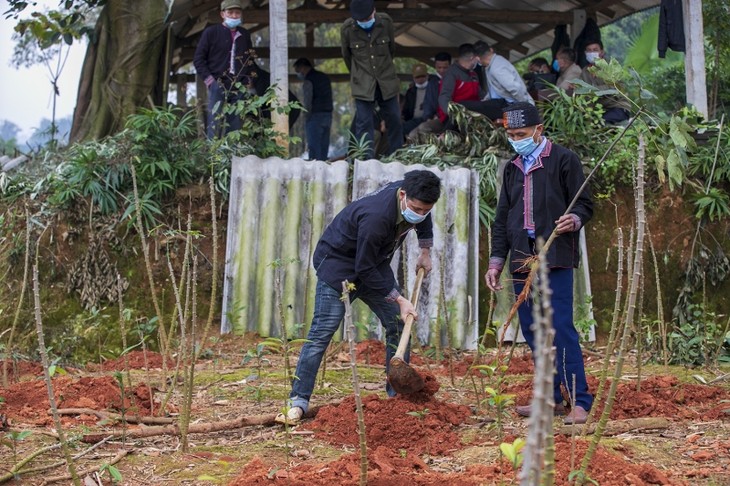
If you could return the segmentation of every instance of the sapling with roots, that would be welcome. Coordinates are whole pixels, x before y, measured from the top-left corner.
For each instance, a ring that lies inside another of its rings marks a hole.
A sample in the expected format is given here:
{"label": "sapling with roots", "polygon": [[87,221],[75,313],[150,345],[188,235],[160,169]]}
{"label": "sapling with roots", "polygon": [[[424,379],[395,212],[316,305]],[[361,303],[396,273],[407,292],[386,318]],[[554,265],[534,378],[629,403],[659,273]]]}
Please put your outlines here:
{"label": "sapling with roots", "polygon": [[360,486],[367,486],[368,465],[366,432],[362,402],[360,390],[356,358],[355,339],[356,329],[353,323],[350,299],[350,292],[354,290],[355,286],[347,281],[342,281],[343,290],[342,297],[345,307],[345,313],[344,320],[350,354],[350,364],[353,380],[353,391],[355,399],[356,409],[358,420],[358,428],[360,452],[360,473],[359,482]]}

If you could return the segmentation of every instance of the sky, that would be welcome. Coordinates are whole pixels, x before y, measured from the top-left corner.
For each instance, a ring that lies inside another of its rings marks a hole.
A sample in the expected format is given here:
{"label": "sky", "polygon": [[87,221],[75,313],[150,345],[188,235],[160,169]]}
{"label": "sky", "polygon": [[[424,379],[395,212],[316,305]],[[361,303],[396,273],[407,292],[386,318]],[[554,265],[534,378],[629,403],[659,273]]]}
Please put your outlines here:
{"label": "sky", "polygon": [[[21,142],[30,137],[43,118],[51,119],[53,104],[51,78],[48,68],[44,65],[37,65],[30,68],[16,69],[9,64],[15,44],[12,39],[13,29],[16,22],[12,19],[6,19],[2,13],[6,12],[9,6],[7,0],[0,0],[0,120],[10,120],[22,129],[17,141]],[[86,50],[86,41],[74,42],[58,83],[60,95],[57,101],[56,118],[60,119],[73,114],[81,68]],[[58,7],[58,1],[44,0],[38,2],[38,10]],[[30,6],[21,18],[29,18]]]}

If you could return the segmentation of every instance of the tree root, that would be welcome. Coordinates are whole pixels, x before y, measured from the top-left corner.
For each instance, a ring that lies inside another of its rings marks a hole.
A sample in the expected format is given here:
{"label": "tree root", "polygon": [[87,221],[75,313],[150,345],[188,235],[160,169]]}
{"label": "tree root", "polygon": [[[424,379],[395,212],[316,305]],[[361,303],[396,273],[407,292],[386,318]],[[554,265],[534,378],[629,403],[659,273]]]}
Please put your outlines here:
{"label": "tree root", "polygon": [[[189,425],[188,433],[209,433],[227,430],[232,430],[249,426],[270,426],[276,424],[275,419],[277,413],[269,414],[241,417],[235,419],[208,423],[198,423]],[[96,433],[86,434],[82,437],[81,441],[87,443],[94,443],[108,436],[121,436],[126,433],[126,439],[134,439],[150,437],[162,435],[172,435],[177,436],[181,434],[178,425],[175,423],[170,425],[151,427],[145,427],[123,431],[119,430],[115,430]],[[341,402],[337,401],[322,405],[313,406],[304,414],[304,418],[311,418],[315,417],[321,407],[329,405],[336,406]]]}
{"label": "tree root", "polygon": [[[642,417],[632,419],[609,421],[606,425],[603,435],[613,436],[628,432],[635,432],[640,430],[665,429],[669,427],[672,423],[669,419],[661,417]],[[559,427],[556,431],[557,434],[570,435],[576,432],[575,426],[584,429],[587,427],[567,425]],[[592,434],[595,430],[596,424],[589,424],[587,430],[579,430],[583,435]]]}
{"label": "tree root", "polygon": [[58,409],[58,413],[61,415],[93,415],[103,420],[111,420],[130,423],[135,423],[159,425],[171,424],[175,423],[175,419],[167,417],[152,417],[144,416],[142,417],[130,414],[123,417],[119,414],[91,409],[89,408],[68,408],[64,409]]}

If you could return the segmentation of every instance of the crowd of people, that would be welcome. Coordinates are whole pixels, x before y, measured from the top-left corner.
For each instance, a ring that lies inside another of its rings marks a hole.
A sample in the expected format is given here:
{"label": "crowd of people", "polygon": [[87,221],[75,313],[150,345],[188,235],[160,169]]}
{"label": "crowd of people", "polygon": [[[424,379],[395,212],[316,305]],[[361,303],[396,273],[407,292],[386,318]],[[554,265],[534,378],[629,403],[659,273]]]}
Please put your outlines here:
{"label": "crowd of people", "polygon": [[[569,47],[559,48],[551,62],[542,57],[532,59],[525,74],[521,76],[513,64],[483,40],[460,45],[455,59],[447,52],[434,53],[431,68],[420,61],[411,67],[412,81],[403,93],[394,61],[395,35],[393,21],[388,14],[376,10],[374,0],[353,0],[350,4],[350,17],[341,25],[341,44],[342,56],[351,78],[350,87],[355,109],[351,130],[353,136],[365,149],[364,158],[390,155],[407,143],[417,141],[420,134],[438,134],[459,128],[449,116],[448,104],[456,103],[499,124],[504,107],[515,102],[534,104],[554,97],[559,89],[572,95],[577,79],[604,91],[608,85],[591,71],[596,61],[606,56],[600,40],[586,40],[584,52],[586,66],[578,65],[578,52]],[[241,24],[243,8],[240,0],[224,0],[221,5],[221,23],[207,28],[203,33],[195,54],[194,62],[196,70],[208,89],[209,114],[206,134],[212,138],[240,128],[240,120],[224,107],[236,103],[250,94],[261,94],[269,84],[269,75],[255,61],[250,34]],[[300,57],[292,67],[302,82],[306,146],[309,159],[328,160],[333,108],[332,86],[328,75],[317,70],[311,60]],[[605,95],[599,98],[605,122],[611,124],[622,123],[630,117],[629,105],[617,96]],[[295,111],[289,122],[295,121],[299,113]],[[297,98],[290,92],[290,100]]]}
{"label": "crowd of people", "polygon": [[[342,56],[351,75],[351,92],[355,102],[354,136],[367,142],[368,157],[376,156],[375,131],[383,133],[385,156],[420,134],[460,129],[449,115],[449,103],[458,103],[504,127],[515,154],[505,167],[491,235],[491,251],[485,283],[492,292],[502,291],[500,276],[507,266],[515,296],[521,293],[526,281],[524,257],[536,254],[538,241],[545,240],[555,231],[558,235],[547,254],[554,319],[557,376],[554,385],[554,411],[569,424],[584,424],[593,401],[586,380],[578,333],[573,322],[573,268],[578,267],[578,233],[592,217],[593,208],[590,190],[582,191],[584,176],[578,155],[543,136],[545,127],[535,102],[558,90],[573,91],[576,79],[602,88],[606,84],[589,71],[576,66],[576,52],[564,47],[551,63],[541,58],[533,59],[524,79],[512,64],[484,41],[459,46],[456,60],[443,51],[433,56],[433,73],[423,62],[412,65],[412,83],[403,95],[393,59],[395,48],[395,33],[392,18],[375,10],[374,0],[351,0],[349,17],[341,27]],[[427,274],[431,269],[431,251],[434,236],[431,211],[441,196],[440,177],[427,170],[416,170],[345,207],[326,228],[317,245],[312,259],[317,275],[314,315],[306,342],[300,354],[286,410],[277,416],[275,421],[292,425],[298,423],[307,411],[322,357],[345,314],[341,285],[346,280],[356,285],[350,300],[361,299],[379,318],[386,334],[386,372],[407,318],[418,318],[415,306],[404,297],[389,263],[408,233],[415,229],[421,251],[416,266]],[[209,111],[208,136],[212,138],[241,126],[240,122],[226,106],[269,84],[253,56],[250,34],[241,27],[242,6],[239,0],[224,0],[221,5],[221,23],[205,29],[195,55],[195,68],[208,89]],[[292,65],[302,83],[306,139],[310,159],[326,160],[332,119],[332,89],[329,77],[316,69],[310,59],[300,58]],[[629,113],[617,98],[601,97],[607,124],[628,119]],[[527,343],[534,350],[531,297],[519,306],[520,327]],[[585,57],[590,66],[605,55],[600,41],[586,42]],[[515,409],[523,417],[533,413],[529,405]],[[397,392],[386,382],[386,392],[391,397]],[[563,392],[574,399],[564,403]]]}

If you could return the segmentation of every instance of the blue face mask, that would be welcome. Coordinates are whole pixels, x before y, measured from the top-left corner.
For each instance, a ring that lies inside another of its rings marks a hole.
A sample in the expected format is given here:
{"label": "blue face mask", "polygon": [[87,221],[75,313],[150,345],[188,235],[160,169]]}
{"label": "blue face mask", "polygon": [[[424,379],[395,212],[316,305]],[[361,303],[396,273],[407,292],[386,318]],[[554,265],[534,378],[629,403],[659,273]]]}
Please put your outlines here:
{"label": "blue face mask", "polygon": [[360,27],[364,30],[371,30],[375,22],[375,18],[373,16],[373,18],[367,21],[356,21],[359,27]]}
{"label": "blue face mask", "polygon": [[560,67],[556,58],[554,61],[553,59],[552,67],[554,71],[558,72],[560,71]]}
{"label": "blue face mask", "polygon": [[297,78],[301,80],[305,80],[306,79],[306,75],[305,74],[301,72],[297,72],[296,74]]}
{"label": "blue face mask", "polygon": [[511,139],[508,139],[510,144],[517,153],[522,156],[525,156],[530,154],[538,147],[539,143],[534,141],[534,136],[536,132],[536,127],[532,135],[520,140],[515,141]]}
{"label": "blue face mask", "polygon": [[227,18],[223,21],[224,25],[230,29],[234,29],[241,25],[241,19],[237,19]]}
{"label": "blue face mask", "polygon": [[[401,211],[404,218],[408,223],[413,224],[418,224],[424,221],[430,212],[430,211],[423,215],[417,213],[408,207],[407,202],[405,204],[405,208]],[[403,200],[406,201],[406,199]]]}

